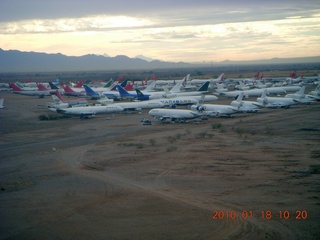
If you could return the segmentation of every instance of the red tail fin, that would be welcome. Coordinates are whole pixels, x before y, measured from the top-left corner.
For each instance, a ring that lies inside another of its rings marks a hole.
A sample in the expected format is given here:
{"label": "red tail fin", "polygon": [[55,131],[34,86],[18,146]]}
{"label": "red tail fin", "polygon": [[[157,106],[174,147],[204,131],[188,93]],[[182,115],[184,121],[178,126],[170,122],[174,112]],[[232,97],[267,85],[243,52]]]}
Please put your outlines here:
{"label": "red tail fin", "polygon": [[260,72],[256,72],[256,74],[252,77],[256,78],[259,78]]}
{"label": "red tail fin", "polygon": [[154,76],[150,79],[152,80],[156,80],[157,79],[157,75],[155,73]]}
{"label": "red tail fin", "polygon": [[55,92],[57,96],[60,100],[61,101],[64,103],[65,103],[65,101],[62,97],[59,91],[57,89],[56,92]]}
{"label": "red tail fin", "polygon": [[291,74],[289,77],[292,78],[296,77],[297,71],[295,71],[292,73]]}
{"label": "red tail fin", "polygon": [[134,82],[133,80],[132,82],[126,85],[124,89],[127,91],[132,91],[133,90]]}
{"label": "red tail fin", "polygon": [[9,85],[13,90],[14,91],[24,91],[22,89],[15,84],[13,83],[9,83]]}
{"label": "red tail fin", "polygon": [[76,92],[72,90],[68,85],[64,84],[62,86],[65,92],[70,93],[74,93]]}
{"label": "red tail fin", "polygon": [[74,87],[77,88],[82,88],[82,86],[84,82],[84,80],[79,81]]}
{"label": "red tail fin", "polygon": [[116,81],[119,83],[121,83],[123,81],[124,77],[122,74],[121,77],[120,75]]}
{"label": "red tail fin", "polygon": [[45,91],[50,89],[47,89],[44,85],[40,83],[36,83],[37,86],[40,91]]}

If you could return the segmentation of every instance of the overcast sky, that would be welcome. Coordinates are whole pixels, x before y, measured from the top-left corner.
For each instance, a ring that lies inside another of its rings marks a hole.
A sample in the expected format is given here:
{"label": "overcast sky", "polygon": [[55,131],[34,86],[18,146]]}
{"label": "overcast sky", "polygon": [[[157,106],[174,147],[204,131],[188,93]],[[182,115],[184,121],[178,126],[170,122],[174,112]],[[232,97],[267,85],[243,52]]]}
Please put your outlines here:
{"label": "overcast sky", "polygon": [[277,57],[284,58],[291,57],[320,56],[320,0],[271,0],[267,1],[251,0],[200,0],[194,1],[170,0],[153,1],[139,0],[132,1],[122,0],[86,0],[0,0],[0,48],[5,50],[14,49],[22,51],[31,51],[51,53],[60,53],[71,56],[78,56],[92,53],[101,55],[106,53],[110,56],[123,55],[134,57],[140,54],[151,58],[169,61],[199,62],[203,61],[246,60],[263,59]]}

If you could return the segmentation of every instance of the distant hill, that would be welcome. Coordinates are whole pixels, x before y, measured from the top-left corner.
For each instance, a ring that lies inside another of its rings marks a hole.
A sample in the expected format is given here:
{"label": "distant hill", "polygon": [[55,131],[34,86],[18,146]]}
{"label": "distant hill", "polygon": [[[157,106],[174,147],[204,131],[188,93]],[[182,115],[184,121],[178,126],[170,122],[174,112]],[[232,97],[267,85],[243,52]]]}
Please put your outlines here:
{"label": "distant hill", "polygon": [[316,56],[314,57],[310,57],[290,58],[282,58],[262,59],[263,60],[238,61],[226,60],[219,62],[211,62],[201,63],[203,64],[207,64],[207,65],[211,64],[218,65],[245,65],[272,64],[292,64],[311,63],[320,63],[320,56]]}
{"label": "distant hill", "polygon": [[173,62],[167,62],[155,60],[149,62],[139,58],[130,58],[124,55],[120,55],[113,57],[106,57],[106,56],[90,54],[78,57],[72,56],[67,56],[60,53],[55,54],[51,54],[35,52],[23,52],[16,50],[9,50],[7,51],[0,49],[0,72],[32,72],[77,71],[113,70],[139,70],[146,69],[169,68],[181,68],[190,67],[190,64],[181,62],[177,63]]}
{"label": "distant hill", "polygon": [[198,67],[224,66],[237,65],[275,64],[311,63],[320,63],[320,57],[290,58],[276,58],[264,60],[246,61],[234,61],[226,60],[222,62],[207,62],[197,63],[173,62],[168,62],[157,60],[153,60],[140,55],[135,58],[130,58],[124,55],[119,55],[114,57],[110,57],[106,54],[102,55],[98,55],[90,54],[77,57],[73,56],[67,56],[60,53],[55,54],[51,54],[36,52],[24,52],[16,50],[6,50],[0,49],[0,72],[45,72],[68,71],[90,71],[139,70],[166,69]]}

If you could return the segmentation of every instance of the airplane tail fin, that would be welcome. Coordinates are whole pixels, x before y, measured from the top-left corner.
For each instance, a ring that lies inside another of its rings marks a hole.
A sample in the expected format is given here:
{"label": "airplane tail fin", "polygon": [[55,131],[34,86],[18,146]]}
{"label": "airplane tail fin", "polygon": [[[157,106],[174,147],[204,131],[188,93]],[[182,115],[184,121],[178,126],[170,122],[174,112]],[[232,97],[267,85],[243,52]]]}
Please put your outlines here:
{"label": "airplane tail fin", "polygon": [[156,80],[157,79],[157,75],[155,73],[154,76],[150,79],[152,80]]}
{"label": "airplane tail fin", "polygon": [[305,86],[302,86],[300,90],[298,92],[299,95],[304,95],[305,90]]}
{"label": "airplane tail fin", "polygon": [[118,85],[116,85],[116,89],[117,89],[121,97],[122,96],[129,96],[130,95],[122,86]]}
{"label": "airplane tail fin", "polygon": [[186,79],[188,78],[184,77],[182,82],[182,86],[184,86],[185,88],[186,84]]}
{"label": "airplane tail fin", "polygon": [[262,99],[265,99],[267,95],[267,90],[264,90],[261,96]]}
{"label": "airplane tail fin", "polygon": [[254,80],[255,78],[259,78],[260,74],[260,72],[256,72],[254,76],[253,75]]}
{"label": "airplane tail fin", "polygon": [[133,90],[134,82],[133,80],[132,82],[127,84],[124,88],[126,91],[132,91]]}
{"label": "airplane tail fin", "polygon": [[40,91],[46,91],[50,89],[47,89],[44,85],[40,83],[36,83],[37,86]]}
{"label": "airplane tail fin", "polygon": [[224,73],[220,74],[220,76],[216,79],[219,81],[223,81],[224,77]]}
{"label": "airplane tail fin", "polygon": [[140,100],[148,100],[149,98],[145,95],[138,89],[135,89],[135,90],[137,94],[137,99]]}
{"label": "airplane tail fin", "polygon": [[208,86],[209,88],[210,81],[208,81],[204,83],[198,90],[198,91],[203,92],[201,91],[206,91],[204,92],[208,91]]}
{"label": "airplane tail fin", "polygon": [[171,90],[171,92],[178,92],[182,91],[180,90],[182,83],[183,82],[179,82],[175,85],[174,86]]}
{"label": "airplane tail fin", "polygon": [[152,81],[146,88],[145,91],[151,91],[155,86],[156,85],[156,81]]}
{"label": "airplane tail fin", "polygon": [[240,92],[240,94],[238,96],[236,100],[237,102],[241,102],[243,98],[244,94],[244,92]]}
{"label": "airplane tail fin", "polygon": [[104,88],[109,88],[112,84],[114,81],[113,82],[112,77],[104,86]]}
{"label": "airplane tail fin", "polygon": [[62,86],[65,92],[70,93],[75,93],[75,91],[71,89],[68,85],[64,84]]}
{"label": "airplane tail fin", "polygon": [[78,88],[82,88],[84,81],[85,80],[82,80],[80,81],[73,87]]}
{"label": "airplane tail fin", "polygon": [[13,90],[14,91],[24,91],[14,83],[9,83],[9,85]]}
{"label": "airplane tail fin", "polygon": [[50,87],[52,90],[56,89],[60,89],[52,82],[49,82]]}
{"label": "airplane tail fin", "polygon": [[61,102],[65,103],[65,101],[62,97],[59,91],[57,89],[55,93],[55,94],[57,97]]}
{"label": "airplane tail fin", "polygon": [[53,94],[51,94],[52,98],[54,102],[54,103],[59,104],[61,104],[65,102],[61,101],[62,100],[58,98],[57,95]]}
{"label": "airplane tail fin", "polygon": [[95,96],[95,97],[100,95],[88,86],[85,84],[83,86],[87,94],[87,95],[91,96]]}
{"label": "airplane tail fin", "polygon": [[293,71],[295,72],[291,73],[289,77],[291,78],[295,78],[297,73],[297,71]]}

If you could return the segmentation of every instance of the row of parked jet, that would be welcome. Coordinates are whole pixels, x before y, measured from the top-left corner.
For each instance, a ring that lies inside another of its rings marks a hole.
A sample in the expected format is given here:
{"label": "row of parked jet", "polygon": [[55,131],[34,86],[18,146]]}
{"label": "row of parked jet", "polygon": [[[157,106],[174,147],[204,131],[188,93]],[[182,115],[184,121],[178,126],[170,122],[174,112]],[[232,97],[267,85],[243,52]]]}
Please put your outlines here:
{"label": "row of parked jet", "polygon": [[[82,117],[88,117],[100,113],[111,113],[132,110],[136,110],[140,111],[142,109],[151,108],[150,115],[162,121],[169,118],[173,121],[177,119],[187,119],[196,118],[200,116],[218,116],[225,115],[229,116],[236,113],[243,112],[257,112],[262,108],[287,108],[295,104],[309,104],[316,100],[320,100],[320,87],[313,91],[313,95],[304,95],[305,87],[304,85],[299,91],[293,94],[288,94],[284,97],[271,97],[267,96],[267,89],[263,90],[261,96],[257,98],[257,101],[244,101],[243,99],[246,93],[243,91],[239,92],[237,99],[231,102],[230,105],[208,104],[204,102],[211,101],[219,99],[212,95],[206,95],[204,91],[199,91],[192,93],[195,95],[183,96],[177,96],[169,98],[162,98],[150,100],[115,103],[110,104],[106,106],[90,106],[73,108],[59,107],[56,111],[63,114],[68,114],[79,115]],[[133,97],[137,98],[141,92],[140,90],[136,89],[136,95],[127,92],[118,86],[119,93],[127,97]],[[191,110],[175,109],[162,109],[165,107],[169,107],[173,108],[181,105],[191,105]],[[59,97],[59,91],[55,92]],[[62,97],[60,95],[60,102]]]}
{"label": "row of parked jet", "polygon": [[[41,84],[37,82],[38,91],[31,90],[24,91],[14,84],[10,84],[14,92],[22,94],[27,93],[27,95],[40,94],[45,94],[52,95],[54,99],[54,103],[50,104],[52,109],[60,113],[67,114],[75,114],[84,117],[91,116],[100,113],[105,113],[118,112],[128,110],[140,110],[144,108],[156,109],[157,111],[150,110],[150,115],[164,119],[170,118],[175,119],[178,117],[172,115],[173,113],[182,113],[180,109],[159,109],[165,107],[174,107],[180,105],[192,105],[190,110],[183,110],[194,116],[206,115],[210,116],[229,115],[238,112],[256,112],[263,107],[288,107],[293,104],[304,103],[309,103],[315,100],[319,100],[319,87],[315,90],[315,94],[304,95],[304,87],[296,86],[285,86],[287,88],[271,87],[251,89],[240,91],[221,91],[219,94],[238,99],[228,105],[204,104],[204,102],[217,100],[219,98],[214,95],[208,95],[208,88],[212,81],[204,81],[203,85],[196,91],[192,91],[182,92],[181,89],[183,85],[189,77],[188,75],[185,79],[178,81],[174,87],[169,90],[163,86],[164,91],[152,92],[158,81],[152,81],[144,91],[137,89],[129,91],[134,88],[132,83],[123,85],[118,82],[108,88],[92,88],[84,84],[83,87],[77,86],[70,87],[67,85],[63,84],[61,89],[50,82],[51,89],[46,88]],[[97,100],[102,105],[94,106],[88,106],[87,98],[73,99],[75,100],[63,101],[60,93],[71,96],[89,96]],[[288,91],[294,91],[299,90],[295,95],[287,95],[283,98],[271,98],[266,95],[273,94],[282,94]],[[255,102],[242,101],[243,97],[250,97],[252,96],[262,96]],[[122,98],[140,100],[129,102],[115,103],[112,101]],[[160,113],[164,116],[156,116],[154,112]],[[223,78],[220,76],[219,82]],[[167,110],[172,116],[167,114]],[[112,90],[113,87],[117,91]]]}

